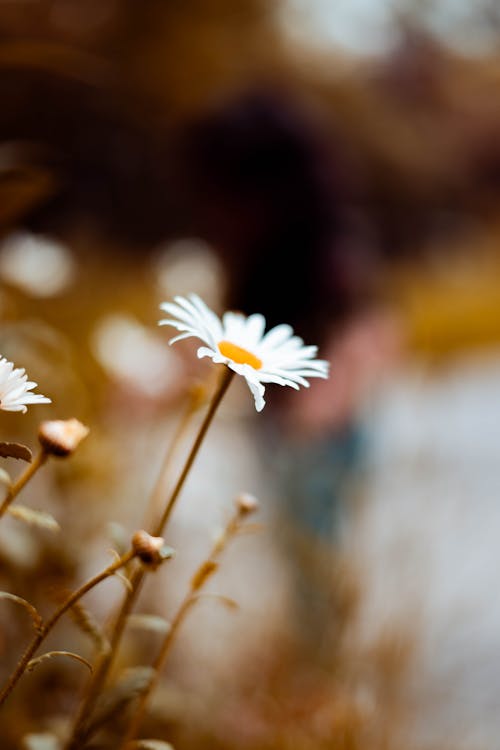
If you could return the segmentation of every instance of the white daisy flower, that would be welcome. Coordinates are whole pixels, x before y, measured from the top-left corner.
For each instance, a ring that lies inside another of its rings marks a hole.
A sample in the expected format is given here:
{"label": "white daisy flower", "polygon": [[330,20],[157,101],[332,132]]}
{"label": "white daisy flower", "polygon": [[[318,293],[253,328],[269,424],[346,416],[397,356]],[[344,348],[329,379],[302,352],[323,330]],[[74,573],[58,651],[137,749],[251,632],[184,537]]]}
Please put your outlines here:
{"label": "white daisy flower", "polygon": [[14,369],[14,364],[2,356],[0,359],[0,410],[9,411],[19,411],[26,413],[27,409],[27,405],[39,403],[51,403],[50,399],[42,395],[28,392],[37,386],[37,383],[28,381],[28,377],[24,368],[18,368]]}
{"label": "white daisy flower", "polygon": [[308,387],[307,378],[314,377],[327,378],[329,365],[326,361],[314,359],[317,353],[317,346],[305,346],[302,339],[294,335],[290,325],[279,325],[264,334],[265,317],[257,313],[247,317],[242,314],[231,312],[224,313],[222,320],[194,293],[187,298],[176,295],[174,303],[166,302],[159,307],[172,317],[160,320],[159,325],[169,325],[181,332],[168,343],[195,336],[206,344],[198,349],[198,358],[209,356],[214,363],[223,363],[238,374],[244,377],[254,397],[256,410],[260,412],[265,404],[264,395],[266,383],[274,383],[298,389],[300,385]]}

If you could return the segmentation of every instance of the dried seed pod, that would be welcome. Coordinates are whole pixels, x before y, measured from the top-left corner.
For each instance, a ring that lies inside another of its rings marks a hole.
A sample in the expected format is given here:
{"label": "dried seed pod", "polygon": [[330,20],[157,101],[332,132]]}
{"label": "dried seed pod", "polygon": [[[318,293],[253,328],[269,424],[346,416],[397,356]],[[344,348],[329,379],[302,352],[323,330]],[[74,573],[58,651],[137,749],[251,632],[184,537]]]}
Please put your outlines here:
{"label": "dried seed pod", "polygon": [[60,457],[65,457],[72,454],[76,450],[80,443],[89,434],[89,429],[78,420],[74,418],[67,420],[51,420],[42,422],[39,428],[38,438],[40,443],[47,454]]}
{"label": "dried seed pod", "polygon": [[155,569],[165,560],[171,558],[175,554],[174,550],[166,545],[162,537],[155,537],[143,530],[140,530],[135,532],[132,538],[132,546],[137,556],[144,565]]}

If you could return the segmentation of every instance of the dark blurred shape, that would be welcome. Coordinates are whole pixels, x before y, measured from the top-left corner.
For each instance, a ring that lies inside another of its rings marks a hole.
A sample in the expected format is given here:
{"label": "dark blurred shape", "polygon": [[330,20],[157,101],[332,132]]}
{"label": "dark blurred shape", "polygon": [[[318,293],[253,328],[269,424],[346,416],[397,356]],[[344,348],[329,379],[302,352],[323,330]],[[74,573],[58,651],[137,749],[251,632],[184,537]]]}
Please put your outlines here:
{"label": "dark blurred shape", "polygon": [[324,321],[347,313],[359,297],[366,293],[368,259],[366,248],[347,210],[355,182],[350,172],[345,144],[338,138],[332,148],[315,122],[284,93],[261,89],[244,93],[195,123],[188,131],[185,139],[195,230],[219,250],[229,270],[229,305],[249,313],[261,310],[270,326],[287,321],[300,333],[308,337],[320,335]]}
{"label": "dark blurred shape", "polygon": [[11,71],[0,73],[0,91],[4,100],[10,102],[9,115],[4,114],[0,120],[0,135],[3,140],[14,139],[38,145],[40,168],[55,176],[59,189],[35,211],[30,212],[27,224],[33,230],[60,232],[86,222],[118,237],[127,237],[128,241],[156,241],[169,225],[169,219],[174,213],[166,209],[172,191],[167,188],[165,146],[139,118],[125,112],[124,94],[114,89],[111,99],[107,87],[97,88],[77,81],[45,74],[41,71]]}
{"label": "dark blurred shape", "polygon": [[87,0],[39,0],[35,3],[3,3],[0,21],[0,94],[3,106],[0,116],[0,142],[13,140],[39,148],[38,167],[54,176],[60,190],[33,213],[28,205],[23,223],[35,230],[47,233],[70,232],[85,225],[105,233],[123,245],[144,247],[181,231],[175,185],[171,172],[171,129],[186,112],[199,111],[206,101],[239,87],[241,78],[256,66],[256,60],[268,57],[273,45],[264,43],[274,32],[270,11],[261,0],[241,0],[236,7],[231,0],[208,4],[203,0],[169,3],[162,0]]}
{"label": "dark blurred shape", "polygon": [[7,142],[0,145],[0,230],[8,228],[45,202],[55,193],[58,187],[56,178],[48,169],[38,166],[38,156],[27,145]]}

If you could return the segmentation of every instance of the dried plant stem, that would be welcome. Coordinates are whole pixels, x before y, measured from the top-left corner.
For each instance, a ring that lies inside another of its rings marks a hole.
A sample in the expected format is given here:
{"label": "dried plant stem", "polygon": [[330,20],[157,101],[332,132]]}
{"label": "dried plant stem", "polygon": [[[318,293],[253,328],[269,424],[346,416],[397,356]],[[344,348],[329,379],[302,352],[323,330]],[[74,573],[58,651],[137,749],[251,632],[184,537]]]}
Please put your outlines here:
{"label": "dried plant stem", "polygon": [[29,663],[40,646],[64,613],[68,611],[83,595],[124,566],[135,556],[135,550],[129,550],[100,573],[90,579],[77,590],[67,597],[63,603],[59,606],[45,623],[40,623],[32,640],[0,693],[0,707],[2,706],[27,668]]}
{"label": "dried plant stem", "polygon": [[152,666],[154,671],[153,676],[146,688],[140,695],[137,707],[129,723],[124,740],[120,746],[120,750],[131,750],[135,739],[141,726],[145,711],[151,695],[158,683],[173,642],[178,631],[190,609],[200,598],[200,591],[211,576],[217,569],[216,559],[224,549],[229,541],[239,530],[241,520],[244,514],[238,509],[214,545],[208,557],[199,567],[192,578],[189,589],[170,624],[170,627],[164,639],[159,652]]}
{"label": "dried plant stem", "polygon": [[166,505],[162,515],[153,531],[151,533],[157,536],[163,534],[164,530],[173,510],[176,501],[183,487],[188,475],[218,408],[233,378],[235,373],[227,367],[224,367],[223,374],[217,390],[211,402],[177,482]]}
{"label": "dried plant stem", "polygon": [[[128,617],[131,612],[137,598],[146,573],[146,569],[140,568],[133,573],[130,579],[131,586],[125,595],[121,608],[117,614],[112,626],[109,640],[110,648],[107,654],[103,654],[98,661],[81,705],[76,717],[71,736],[64,750],[77,750],[82,747],[86,737],[86,724],[93,711],[117,652]],[[219,386],[212,399],[179,477],[168,499],[162,514],[150,533],[156,536],[162,535],[192,466],[219,406],[234,376],[234,372],[225,366]]]}
{"label": "dried plant stem", "polygon": [[191,424],[193,418],[201,405],[200,386],[191,390],[187,405],[177,425],[164,457],[157,480],[152,491],[143,528],[152,526],[157,515],[160,504],[164,496],[166,484],[169,474],[172,462],[179,446]]}
{"label": "dried plant stem", "polygon": [[0,507],[0,518],[4,515],[13,501],[24,487],[47,460],[48,455],[43,448],[37,454],[33,460],[27,467],[17,480],[11,485]]}
{"label": "dried plant stem", "polygon": [[196,598],[190,592],[182,602],[172,621],[167,635],[164,640],[160,651],[152,666],[154,673],[146,688],[142,693],[139,699],[138,705],[127,728],[126,736],[119,750],[127,750],[131,748],[143,721],[144,714],[151,695],[158,683],[164,665],[175,637],[185,617],[192,605],[196,602]]}

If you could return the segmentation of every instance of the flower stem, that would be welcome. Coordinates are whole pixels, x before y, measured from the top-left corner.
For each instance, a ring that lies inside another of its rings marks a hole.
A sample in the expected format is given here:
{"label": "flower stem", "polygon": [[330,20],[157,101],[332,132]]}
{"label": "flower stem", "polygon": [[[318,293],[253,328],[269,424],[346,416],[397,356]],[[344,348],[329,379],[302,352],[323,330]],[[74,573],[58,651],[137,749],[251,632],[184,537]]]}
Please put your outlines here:
{"label": "flower stem", "polygon": [[243,513],[239,509],[229,522],[221,535],[214,545],[207,559],[201,564],[192,578],[189,589],[170,624],[170,627],[164,639],[159,652],[152,666],[154,671],[153,677],[141,695],[136,709],[127,728],[125,738],[120,746],[120,750],[127,750],[136,737],[142,723],[145,711],[151,695],[157,685],[175,637],[186,616],[190,609],[197,601],[199,597],[199,592],[213,573],[217,570],[216,559],[225,548],[228,542],[238,531]]}
{"label": "flower stem", "polygon": [[158,509],[166,491],[166,482],[169,476],[172,462],[178,447],[187,431],[195,414],[198,410],[201,404],[200,386],[192,389],[185,409],[177,425],[164,457],[157,480],[153,488],[149,502],[149,506],[146,512],[146,518],[143,524],[143,528],[147,528],[153,525]]}
{"label": "flower stem", "polygon": [[[85,695],[75,720],[72,733],[65,750],[77,750],[82,747],[87,735],[86,727],[87,722],[93,711],[117,652],[128,617],[131,612],[137,598],[146,573],[145,568],[138,568],[132,575],[130,579],[130,589],[126,592],[121,608],[117,614],[111,629],[109,651],[101,656],[96,665]],[[224,368],[223,376],[209,406],[176,484],[166,504],[162,514],[150,533],[155,536],[162,535],[192,466],[219,406],[234,376],[234,372],[228,368]]]}
{"label": "flower stem", "polygon": [[4,515],[13,501],[24,487],[47,460],[48,455],[43,448],[37,454],[33,460],[27,467],[17,480],[11,485],[0,507],[0,518]]}
{"label": "flower stem", "polygon": [[64,613],[74,605],[84,594],[128,563],[135,555],[135,550],[130,550],[119,558],[100,573],[90,579],[77,590],[68,596],[64,602],[57,608],[49,619],[37,628],[36,633],[0,693],[0,707],[2,706],[25,671],[32,658],[40,646]]}
{"label": "flower stem", "polygon": [[215,415],[220,404],[233,378],[235,373],[225,366],[219,386],[210,404],[204,419],[202,423],[178,480],[172,492],[161,517],[151,533],[156,536],[163,534],[164,530],[172,512],[177,499],[183,487],[187,477]]}

